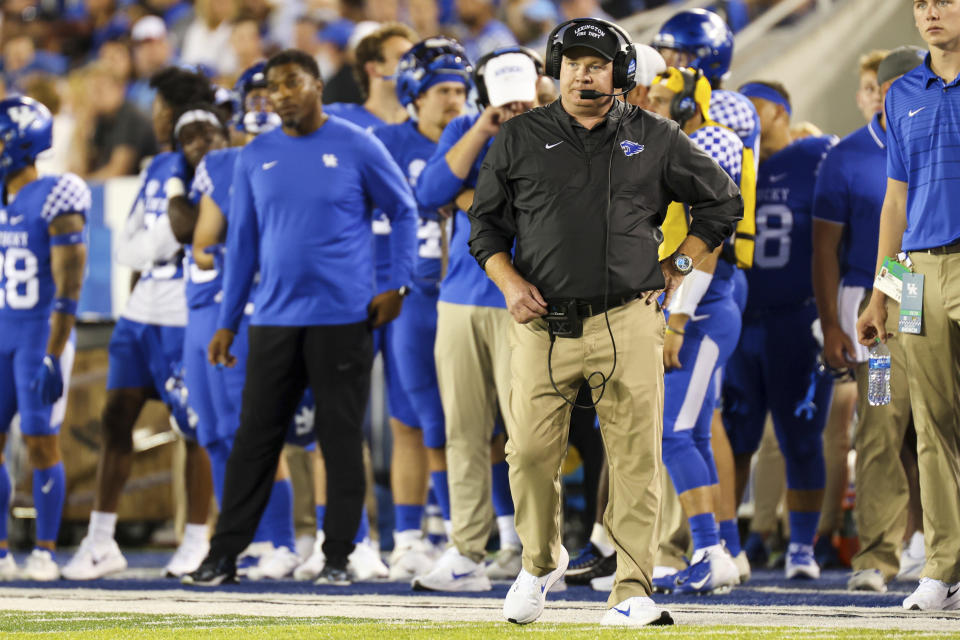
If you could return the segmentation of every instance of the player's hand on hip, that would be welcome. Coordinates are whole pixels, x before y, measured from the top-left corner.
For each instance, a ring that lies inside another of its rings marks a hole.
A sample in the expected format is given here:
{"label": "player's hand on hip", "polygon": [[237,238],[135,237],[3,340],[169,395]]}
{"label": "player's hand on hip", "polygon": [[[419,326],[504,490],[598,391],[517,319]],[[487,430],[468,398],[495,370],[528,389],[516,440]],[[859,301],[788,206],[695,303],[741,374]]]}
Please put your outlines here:
{"label": "player's hand on hip", "polygon": [[536,287],[521,277],[517,277],[508,282],[503,292],[508,310],[517,323],[524,324],[541,317],[547,312],[547,304]]}
{"label": "player's hand on hip", "polygon": [[388,323],[396,319],[399,315],[402,309],[403,298],[400,294],[398,289],[386,291],[374,297],[368,308],[368,312],[371,328],[375,329]]}
{"label": "player's hand on hip", "polygon": [[684,335],[668,330],[664,338],[663,353],[663,362],[665,371],[667,372],[683,368],[679,359],[679,353],[683,345]]}
{"label": "player's hand on hip", "polygon": [[872,346],[878,338],[885,343],[888,336],[886,329],[887,311],[885,301],[885,294],[875,289],[872,295],[870,303],[860,316],[857,323],[857,333],[859,342],[866,346]]}
{"label": "player's hand on hip", "polygon": [[63,380],[59,362],[59,358],[47,354],[43,359],[40,367],[31,384],[31,390],[39,392],[41,400],[44,405],[50,405],[56,402],[63,394]]}
{"label": "player's hand on hip", "polygon": [[214,335],[208,347],[208,358],[210,363],[215,366],[223,366],[232,367],[236,365],[237,361],[236,357],[230,353],[230,348],[235,337],[235,332],[228,329],[218,329]]}
{"label": "player's hand on hip", "polygon": [[824,359],[829,366],[835,369],[844,369],[849,367],[855,363],[855,346],[852,340],[843,330],[839,325],[832,325],[823,328],[824,342]]}
{"label": "player's hand on hip", "polygon": [[673,267],[670,260],[668,259],[660,262],[661,270],[665,281],[665,285],[663,289],[649,292],[645,298],[646,304],[652,304],[663,292],[664,298],[661,304],[661,309],[667,309],[672,298],[673,294],[683,281],[684,276],[677,272]]}

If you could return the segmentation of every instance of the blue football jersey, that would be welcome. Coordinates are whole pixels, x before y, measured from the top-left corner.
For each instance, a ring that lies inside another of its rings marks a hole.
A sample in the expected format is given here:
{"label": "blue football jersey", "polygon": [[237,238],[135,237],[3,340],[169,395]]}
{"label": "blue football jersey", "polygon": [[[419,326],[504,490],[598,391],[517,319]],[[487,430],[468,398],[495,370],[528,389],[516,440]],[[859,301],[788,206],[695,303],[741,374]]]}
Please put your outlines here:
{"label": "blue football jersey", "polygon": [[[415,122],[409,121],[404,123],[382,127],[374,132],[384,144],[406,177],[411,189],[416,189],[418,179],[438,145],[421,134]],[[414,267],[414,285],[426,292],[436,292],[439,286],[442,267],[442,240],[441,219],[436,209],[428,209],[418,204],[417,256]]]}
{"label": "blue football jersey", "polygon": [[746,313],[761,308],[802,304],[813,297],[812,278],[812,210],[816,180],[822,161],[837,139],[829,135],[798,140],[775,154],[760,165],[757,189],[757,224],[755,254],[753,268],[747,271],[749,289]]}
{"label": "blue football jersey", "polygon": [[0,210],[0,319],[8,321],[49,316],[56,290],[52,274],[50,257],[51,251],[49,225],[57,216],[76,212],[86,217],[91,205],[91,193],[85,182],[74,174],[68,173],[57,176],[44,176],[28,184],[16,194],[12,202]]}

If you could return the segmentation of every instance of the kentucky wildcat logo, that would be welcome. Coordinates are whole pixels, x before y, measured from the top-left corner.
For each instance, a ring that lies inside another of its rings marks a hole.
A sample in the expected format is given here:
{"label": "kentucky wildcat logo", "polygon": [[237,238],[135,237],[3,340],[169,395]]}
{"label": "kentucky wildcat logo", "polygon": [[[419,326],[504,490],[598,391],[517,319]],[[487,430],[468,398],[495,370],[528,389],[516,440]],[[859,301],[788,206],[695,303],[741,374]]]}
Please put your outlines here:
{"label": "kentucky wildcat logo", "polygon": [[620,146],[626,156],[628,157],[639,154],[644,151],[644,145],[639,144],[635,142],[627,140],[623,140],[625,141],[621,141]]}

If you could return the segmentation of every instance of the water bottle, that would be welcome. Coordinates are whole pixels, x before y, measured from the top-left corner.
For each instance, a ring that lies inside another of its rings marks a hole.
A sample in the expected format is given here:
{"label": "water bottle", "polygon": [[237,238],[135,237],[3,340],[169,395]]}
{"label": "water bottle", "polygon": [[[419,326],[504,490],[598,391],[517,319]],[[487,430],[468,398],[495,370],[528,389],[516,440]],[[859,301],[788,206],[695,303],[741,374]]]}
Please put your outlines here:
{"label": "water bottle", "polygon": [[878,340],[870,349],[869,358],[868,401],[871,406],[880,406],[889,404],[891,400],[890,378],[891,356],[887,346]]}

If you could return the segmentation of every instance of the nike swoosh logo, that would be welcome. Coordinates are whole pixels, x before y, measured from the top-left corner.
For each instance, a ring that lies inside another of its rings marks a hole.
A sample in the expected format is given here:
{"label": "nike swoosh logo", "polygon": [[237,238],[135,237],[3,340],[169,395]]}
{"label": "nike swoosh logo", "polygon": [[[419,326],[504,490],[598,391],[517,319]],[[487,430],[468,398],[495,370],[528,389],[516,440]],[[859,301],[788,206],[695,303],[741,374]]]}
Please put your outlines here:
{"label": "nike swoosh logo", "polygon": [[545,149],[549,150],[561,144],[562,144],[563,141],[562,141],[552,144],[545,144]]}
{"label": "nike swoosh logo", "polygon": [[459,574],[455,572],[451,571],[451,575],[454,581],[455,580],[459,580],[469,576],[473,573],[472,571]]}
{"label": "nike swoosh logo", "polygon": [[770,177],[770,182],[773,183],[777,183],[781,181],[786,178],[789,174],[787,173],[781,173],[783,174],[779,174],[771,176]]}
{"label": "nike swoosh logo", "polygon": [[710,314],[698,315],[695,314],[690,317],[690,321],[695,322],[701,321],[710,317]]}
{"label": "nike swoosh logo", "polygon": [[20,223],[24,218],[24,217],[25,216],[21,215],[19,216],[15,216],[10,218],[10,224],[12,225],[16,225]]}
{"label": "nike swoosh logo", "polygon": [[613,607],[613,610],[627,617],[629,617],[631,609],[629,606],[626,610],[622,610],[615,607]]}
{"label": "nike swoosh logo", "polygon": [[706,585],[710,578],[709,574],[700,581],[691,583],[692,588],[695,590],[700,590]]}
{"label": "nike swoosh logo", "polygon": [[913,117],[926,108],[927,107],[921,107],[921,108],[914,110],[909,111],[908,113],[908,117]]}
{"label": "nike swoosh logo", "polygon": [[262,164],[262,169],[266,171],[272,168],[278,164],[278,161],[270,161],[272,162],[267,162]]}
{"label": "nike swoosh logo", "polygon": [[946,596],[946,598],[950,598],[954,596],[960,589],[960,586],[955,586],[954,588],[950,589],[948,589]]}
{"label": "nike swoosh logo", "polygon": [[42,494],[48,494],[52,490],[54,483],[54,479],[50,478],[41,488]]}

